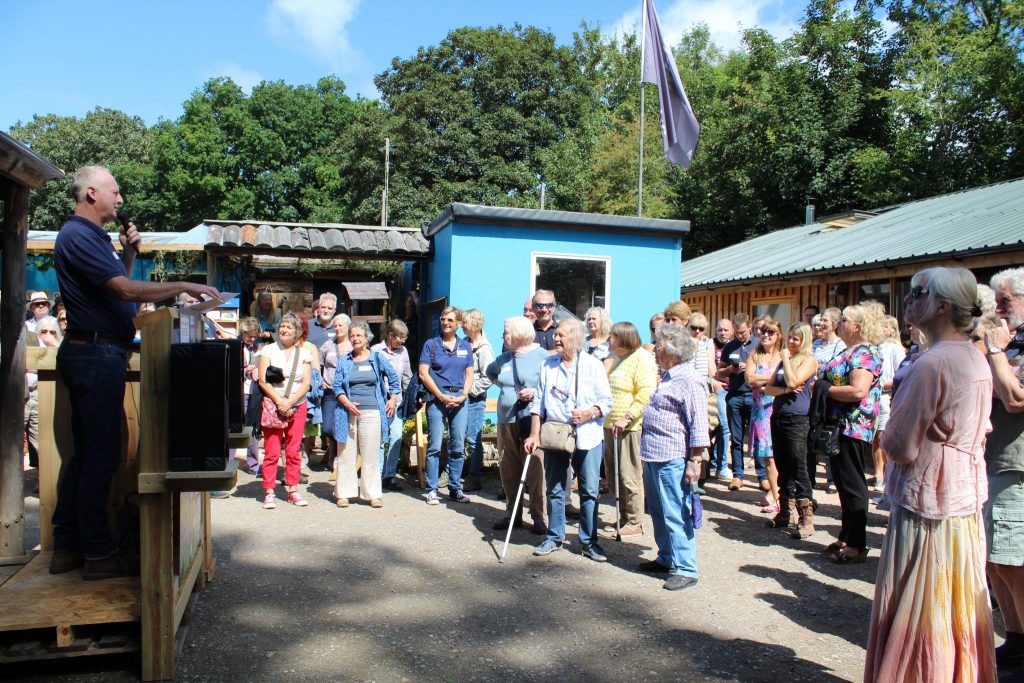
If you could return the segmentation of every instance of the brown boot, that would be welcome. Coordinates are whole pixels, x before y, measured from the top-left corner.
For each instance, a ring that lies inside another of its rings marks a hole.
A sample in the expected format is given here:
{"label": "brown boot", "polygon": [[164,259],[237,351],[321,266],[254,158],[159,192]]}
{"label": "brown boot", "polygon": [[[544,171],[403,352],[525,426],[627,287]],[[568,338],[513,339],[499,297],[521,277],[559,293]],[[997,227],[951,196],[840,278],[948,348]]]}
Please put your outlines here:
{"label": "brown boot", "polygon": [[814,518],[813,502],[808,499],[801,499],[796,501],[799,517],[797,526],[791,533],[791,537],[795,539],[800,539],[807,538],[815,532],[813,524]]}
{"label": "brown boot", "polygon": [[771,519],[766,522],[766,526],[770,528],[788,528],[792,522],[792,515],[794,508],[794,501],[784,496],[780,496],[778,502],[779,512]]}

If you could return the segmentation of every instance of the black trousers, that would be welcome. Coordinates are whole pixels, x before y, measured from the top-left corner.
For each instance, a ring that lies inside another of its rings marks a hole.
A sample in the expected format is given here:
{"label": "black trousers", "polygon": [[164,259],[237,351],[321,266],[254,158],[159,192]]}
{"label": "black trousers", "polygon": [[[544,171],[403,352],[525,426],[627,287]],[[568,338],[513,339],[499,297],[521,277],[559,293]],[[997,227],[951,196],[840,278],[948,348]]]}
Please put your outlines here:
{"label": "black trousers", "polygon": [[778,473],[778,487],[783,496],[798,500],[811,498],[811,488],[807,468],[807,442],[809,423],[807,415],[797,415],[774,413],[771,419],[771,427],[772,445]]}
{"label": "black trousers", "polygon": [[868,504],[868,490],[866,482],[864,464],[867,458],[871,458],[871,443],[839,435],[839,452],[831,460],[833,479],[839,495],[841,507],[841,528],[838,539],[852,548],[862,551],[866,549],[866,528]]}

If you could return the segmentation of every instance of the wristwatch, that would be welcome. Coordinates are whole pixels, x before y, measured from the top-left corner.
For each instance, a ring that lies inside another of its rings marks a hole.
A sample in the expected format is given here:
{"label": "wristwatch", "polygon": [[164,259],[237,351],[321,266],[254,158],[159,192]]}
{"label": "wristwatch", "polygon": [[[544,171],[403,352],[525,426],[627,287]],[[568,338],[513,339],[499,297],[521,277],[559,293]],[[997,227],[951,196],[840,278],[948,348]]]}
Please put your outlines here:
{"label": "wristwatch", "polygon": [[989,346],[987,350],[989,357],[996,354],[1005,353],[1004,349],[996,346]]}

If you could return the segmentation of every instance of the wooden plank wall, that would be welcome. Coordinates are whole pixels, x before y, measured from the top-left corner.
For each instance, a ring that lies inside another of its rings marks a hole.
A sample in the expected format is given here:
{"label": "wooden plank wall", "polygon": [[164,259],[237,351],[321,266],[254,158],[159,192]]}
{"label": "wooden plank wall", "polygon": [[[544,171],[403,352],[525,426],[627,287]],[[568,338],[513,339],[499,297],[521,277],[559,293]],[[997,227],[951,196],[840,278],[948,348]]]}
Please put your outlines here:
{"label": "wooden plank wall", "polygon": [[753,316],[753,302],[765,299],[790,299],[794,318],[799,320],[805,307],[812,304],[824,309],[827,305],[829,284],[821,283],[787,287],[764,287],[742,286],[712,291],[690,292],[684,294],[683,299],[692,309],[702,312],[708,319],[712,328],[720,318],[731,318],[735,313],[742,312]]}

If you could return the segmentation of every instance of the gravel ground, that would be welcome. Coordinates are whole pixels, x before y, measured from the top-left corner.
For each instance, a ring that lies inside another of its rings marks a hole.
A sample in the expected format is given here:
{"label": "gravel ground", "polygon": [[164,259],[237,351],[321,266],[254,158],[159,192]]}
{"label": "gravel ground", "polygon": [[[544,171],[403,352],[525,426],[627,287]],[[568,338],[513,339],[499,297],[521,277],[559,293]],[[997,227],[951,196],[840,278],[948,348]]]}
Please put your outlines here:
{"label": "gravel ground", "polygon": [[[575,527],[569,527],[570,548],[541,559],[529,554],[538,539],[525,530],[515,530],[505,565],[496,561],[503,537],[491,525],[503,515],[503,504],[494,499],[499,485],[493,474],[470,505],[427,506],[414,486],[386,495],[382,510],[359,504],[336,509],[327,473],[315,471],[305,490],[310,506],[299,509],[281,501],[273,512],[261,509],[259,483],[243,472],[232,498],[213,501],[216,578],[200,596],[177,668],[178,681],[308,680],[313,681],[529,681],[562,680],[630,681],[860,681],[883,516],[873,511],[869,519],[870,558],[863,565],[831,566],[822,550],[838,530],[838,498],[818,492],[817,534],[803,541],[791,540],[779,530],[766,529],[755,502],[762,494],[750,485],[736,493],[713,481],[705,498],[705,526],[697,534],[700,583],[679,593],[662,590],[661,579],[635,571],[636,563],[654,557],[649,519],[646,535],[625,541],[603,540],[610,561],[602,565],[581,557]],[[5,680],[136,681],[138,663],[129,656],[9,667]],[[601,517],[609,525],[615,517],[610,498],[602,496]]]}

